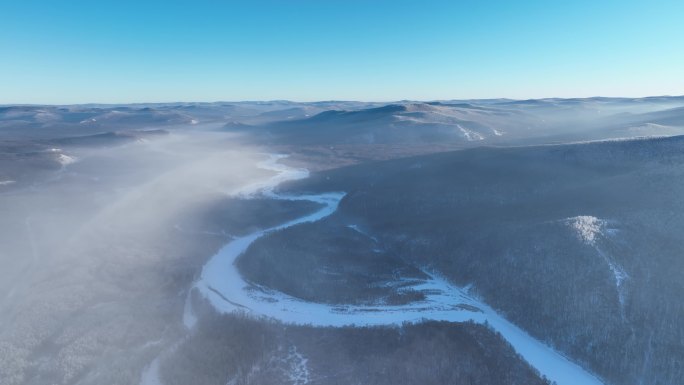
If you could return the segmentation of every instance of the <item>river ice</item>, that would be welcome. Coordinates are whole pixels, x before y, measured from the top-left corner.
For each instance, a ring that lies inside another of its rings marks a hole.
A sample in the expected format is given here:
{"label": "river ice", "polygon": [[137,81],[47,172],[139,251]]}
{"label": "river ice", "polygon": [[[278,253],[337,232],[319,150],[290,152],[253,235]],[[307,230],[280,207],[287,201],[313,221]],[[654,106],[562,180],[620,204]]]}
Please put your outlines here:
{"label": "river ice", "polygon": [[[400,305],[336,305],[308,302],[271,289],[251,285],[243,279],[235,264],[236,259],[257,239],[269,233],[307,222],[316,222],[334,213],[345,194],[341,192],[333,192],[311,195],[282,195],[274,192],[274,187],[284,181],[306,178],[309,171],[288,167],[278,162],[283,156],[273,155],[259,165],[265,169],[275,171],[276,175],[267,181],[250,186],[238,192],[243,196],[259,193],[274,199],[310,201],[322,204],[322,208],[312,213],[277,226],[234,239],[226,245],[206,263],[199,278],[194,287],[221,313],[243,311],[253,315],[271,318],[285,323],[318,326],[361,326],[398,325],[405,322],[415,323],[430,320],[457,322],[470,321],[487,324],[502,335],[525,360],[542,374],[559,385],[594,385],[603,384],[600,380],[547,345],[535,339],[500,315],[480,300],[469,294],[469,290],[455,286],[437,274],[428,272],[430,279],[413,281],[409,288],[426,293],[426,300]],[[184,320],[188,328],[193,328],[195,319],[191,304],[186,304]]]}

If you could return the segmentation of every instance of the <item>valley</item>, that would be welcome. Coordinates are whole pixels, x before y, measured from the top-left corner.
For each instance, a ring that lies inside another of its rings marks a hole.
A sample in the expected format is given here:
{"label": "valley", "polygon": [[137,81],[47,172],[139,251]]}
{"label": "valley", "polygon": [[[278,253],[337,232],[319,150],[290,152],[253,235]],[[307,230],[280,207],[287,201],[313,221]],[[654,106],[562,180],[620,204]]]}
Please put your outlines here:
{"label": "valley", "polygon": [[286,102],[93,106],[11,106],[0,109],[0,208],[3,239],[0,307],[0,378],[3,385],[38,384],[301,384],[367,383],[382,384],[504,383],[511,384],[653,384],[678,385],[683,376],[682,307],[673,299],[682,296],[682,228],[683,101],[682,97],[637,99],[605,98],[518,101],[506,100],[377,103],[343,102],[300,103]]}

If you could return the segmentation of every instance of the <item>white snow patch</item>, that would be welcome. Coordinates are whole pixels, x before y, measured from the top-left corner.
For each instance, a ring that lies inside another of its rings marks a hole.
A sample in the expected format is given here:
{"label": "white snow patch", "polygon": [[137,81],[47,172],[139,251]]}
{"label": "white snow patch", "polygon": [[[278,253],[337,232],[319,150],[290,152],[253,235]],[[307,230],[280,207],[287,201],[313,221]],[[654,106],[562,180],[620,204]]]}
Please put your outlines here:
{"label": "white snow patch", "polygon": [[293,385],[304,385],[310,383],[310,374],[308,366],[308,359],[298,352],[294,345],[290,350],[286,361],[288,362],[289,366],[288,378]]}
{"label": "white snow patch", "polygon": [[[421,301],[402,305],[331,305],[304,301],[281,292],[251,285],[244,280],[234,264],[237,257],[244,253],[251,243],[268,233],[303,223],[318,221],[334,213],[345,194],[338,192],[309,195],[280,195],[273,192],[273,188],[279,183],[288,180],[305,178],[308,174],[307,170],[295,169],[276,163],[283,156],[272,156],[259,166],[279,173],[268,181],[255,184],[241,192],[251,194],[260,192],[274,199],[312,201],[324,206],[315,212],[277,226],[234,239],[223,247],[204,265],[200,278],[193,286],[221,313],[243,311],[256,316],[266,316],[285,323],[316,326],[339,326],[399,325],[405,322],[417,323],[426,320],[435,320],[455,322],[471,321],[488,324],[505,338],[523,358],[548,378],[560,385],[602,385],[600,380],[548,346],[533,338],[524,331],[506,320],[486,304],[470,295],[467,290],[451,285],[446,279],[434,274],[425,280],[415,280],[411,286],[412,290],[423,291],[425,299]],[[582,219],[577,221],[583,237],[593,240],[595,221]]]}
{"label": "white snow patch", "polygon": [[267,180],[254,183],[230,192],[229,195],[235,195],[247,198],[259,193],[270,196],[273,196],[273,189],[282,182],[308,178],[310,172],[305,169],[297,169],[278,163],[279,160],[287,157],[287,155],[279,154],[270,154],[267,160],[260,162],[257,167],[278,173]]}
{"label": "white snow patch", "polygon": [[623,312],[627,296],[626,289],[623,283],[630,277],[623,268],[612,260],[609,256],[597,247],[597,251],[604,260],[608,266],[612,273],[615,281],[616,289],[618,293],[618,299]]}
{"label": "white snow patch", "polygon": [[572,218],[567,219],[568,224],[575,230],[577,236],[587,245],[595,245],[597,236],[602,235],[602,229],[606,223],[605,221],[593,216],[577,216]]}
{"label": "white snow patch", "polygon": [[634,136],[618,137],[603,139],[587,140],[573,141],[565,142],[557,144],[543,144],[543,146],[564,146],[570,144],[580,144],[603,143],[635,141],[637,140],[642,141],[661,138],[667,138],[672,135],[636,135]]}
{"label": "white snow patch", "polygon": [[249,371],[243,374],[239,372],[232,376],[226,383],[226,385],[236,385],[242,383],[256,383],[261,380],[258,376],[263,376],[263,370],[266,370],[268,378],[274,380],[278,379],[277,383],[289,383],[293,385],[305,385],[311,382],[310,375],[310,371],[308,367],[308,359],[296,350],[296,346],[292,346],[286,351],[279,345],[277,353],[265,357],[261,360],[252,365]]}
{"label": "white snow patch", "polygon": [[461,132],[465,138],[469,141],[484,140],[484,137],[480,134],[472,130],[467,129],[460,125],[461,124],[456,124],[456,126]]}
{"label": "white snow patch", "polygon": [[60,154],[57,159],[58,162],[63,166],[67,166],[67,165],[75,163],[77,160],[77,158],[64,154]]}

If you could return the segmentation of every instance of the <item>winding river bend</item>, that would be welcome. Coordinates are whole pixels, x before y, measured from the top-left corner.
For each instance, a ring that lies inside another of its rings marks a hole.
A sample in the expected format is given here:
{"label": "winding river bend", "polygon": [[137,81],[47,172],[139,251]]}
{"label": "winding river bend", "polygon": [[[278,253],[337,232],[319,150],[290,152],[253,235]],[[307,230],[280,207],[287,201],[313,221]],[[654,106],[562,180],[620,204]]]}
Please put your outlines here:
{"label": "winding river bend", "polygon": [[[219,313],[243,311],[256,316],[266,316],[285,323],[318,326],[348,326],[396,325],[406,322],[420,322],[427,320],[458,322],[473,321],[479,323],[487,323],[502,335],[524,359],[542,374],[559,385],[598,385],[602,383],[599,379],[553,349],[532,337],[524,331],[508,321],[487,305],[469,294],[467,289],[456,287],[437,274],[428,274],[430,279],[409,281],[411,289],[425,292],[425,300],[397,306],[381,305],[353,305],[343,306],[309,302],[266,288],[256,288],[245,281],[236,267],[235,261],[256,240],[269,233],[307,222],[315,222],[331,215],[336,211],[344,193],[334,192],[312,195],[283,195],[274,192],[274,188],[283,181],[308,178],[308,170],[291,168],[280,163],[281,155],[273,155],[260,164],[261,168],[277,172],[269,181],[249,186],[239,192],[246,195],[258,193],[273,199],[317,202],[322,206],[317,211],[274,227],[262,230],[234,239],[223,247],[204,266],[200,277],[193,287],[201,293]],[[192,329],[196,320],[189,301],[183,318],[187,328]]]}

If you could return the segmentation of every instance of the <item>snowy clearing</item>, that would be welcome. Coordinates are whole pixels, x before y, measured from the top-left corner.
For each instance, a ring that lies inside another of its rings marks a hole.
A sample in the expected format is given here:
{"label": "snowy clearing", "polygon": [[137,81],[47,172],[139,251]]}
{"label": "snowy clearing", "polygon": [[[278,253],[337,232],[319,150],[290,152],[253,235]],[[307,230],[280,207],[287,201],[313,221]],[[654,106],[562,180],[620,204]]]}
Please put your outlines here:
{"label": "snowy clearing", "polygon": [[65,154],[61,154],[57,157],[57,161],[63,166],[66,166],[74,163],[78,160],[76,158]]}
{"label": "snowy clearing", "polygon": [[618,264],[605,252],[598,247],[597,242],[598,238],[613,234],[618,230],[607,228],[609,221],[592,216],[583,215],[565,219],[566,223],[574,230],[578,238],[585,244],[594,248],[600,257],[604,260],[611,272],[614,278],[620,304],[624,311],[627,294],[623,283],[630,277],[626,271]]}

